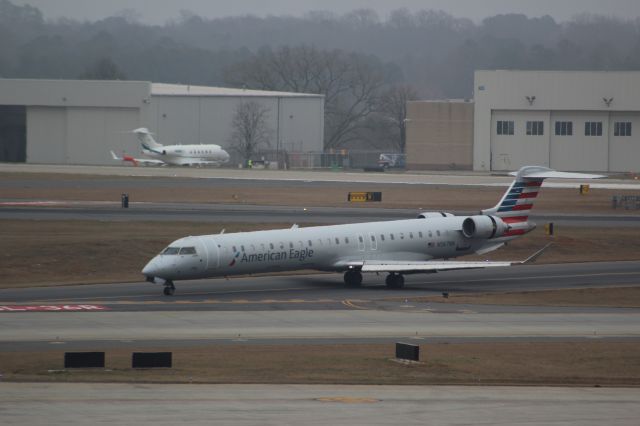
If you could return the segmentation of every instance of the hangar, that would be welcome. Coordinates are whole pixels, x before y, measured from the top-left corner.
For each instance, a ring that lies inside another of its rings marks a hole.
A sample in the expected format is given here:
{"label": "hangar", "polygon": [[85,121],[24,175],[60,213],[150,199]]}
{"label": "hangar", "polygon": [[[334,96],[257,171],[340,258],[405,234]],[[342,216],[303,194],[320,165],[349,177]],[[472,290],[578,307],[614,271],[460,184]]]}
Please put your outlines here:
{"label": "hangar", "polygon": [[125,132],[138,127],[148,127],[155,133],[158,141],[165,144],[182,143],[186,144],[215,143],[233,151],[228,145],[232,130],[232,120],[237,104],[252,99],[268,108],[267,125],[272,133],[272,150],[303,152],[319,152],[323,150],[324,126],[324,97],[321,95],[154,83],[138,81],[31,80],[27,79],[0,79],[0,161],[11,162],[109,165],[113,163],[108,151],[137,153],[139,149],[135,138]]}
{"label": "hangar", "polygon": [[537,164],[560,170],[616,172],[636,171],[640,170],[640,72],[548,71],[476,71],[475,76],[475,94],[473,162],[475,170],[515,170],[526,164]]}
{"label": "hangar", "polygon": [[410,101],[407,106],[407,166],[412,169],[471,169],[479,171],[507,171],[516,170],[525,165],[535,164],[565,171],[640,172],[640,72],[584,71],[495,71],[475,71],[475,99],[459,101]]}

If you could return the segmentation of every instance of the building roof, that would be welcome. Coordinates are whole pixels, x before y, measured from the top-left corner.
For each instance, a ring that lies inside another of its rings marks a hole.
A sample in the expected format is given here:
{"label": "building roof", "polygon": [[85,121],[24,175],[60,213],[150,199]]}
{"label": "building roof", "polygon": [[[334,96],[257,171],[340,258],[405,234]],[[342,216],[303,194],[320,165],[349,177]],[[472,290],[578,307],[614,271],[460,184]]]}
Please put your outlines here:
{"label": "building roof", "polygon": [[240,96],[249,97],[289,97],[293,98],[324,97],[324,95],[316,94],[270,91],[241,89],[218,87],[158,83],[152,83],[151,92],[151,96],[209,96],[232,97]]}

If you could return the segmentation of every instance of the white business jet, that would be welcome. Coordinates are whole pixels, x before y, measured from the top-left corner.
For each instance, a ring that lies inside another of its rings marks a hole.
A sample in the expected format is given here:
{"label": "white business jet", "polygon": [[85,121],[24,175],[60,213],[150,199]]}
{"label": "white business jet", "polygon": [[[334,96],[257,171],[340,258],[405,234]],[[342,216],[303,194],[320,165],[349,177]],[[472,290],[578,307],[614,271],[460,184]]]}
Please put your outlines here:
{"label": "white business jet", "polygon": [[344,281],[347,286],[356,287],[361,285],[363,272],[388,273],[385,284],[390,288],[401,288],[404,284],[403,275],[461,269],[504,267],[523,262],[453,261],[447,259],[470,254],[484,254],[499,248],[509,241],[530,232],[536,226],[527,219],[545,178],[589,179],[603,177],[598,175],[559,172],[540,166],[525,166],[515,173],[516,178],[495,207],[483,210],[477,215],[461,216],[440,212],[423,212],[415,219],[300,228],[295,225],[288,229],[184,237],[173,242],[146,265],[142,271],[148,281],[164,284],[164,295],[171,295],[175,292],[174,281],[214,277],[309,269],[324,271],[344,272]]}
{"label": "white business jet", "polygon": [[229,154],[218,145],[212,144],[170,145],[163,145],[156,142],[151,133],[147,128],[139,128],[132,131],[137,137],[141,144],[143,153],[155,159],[141,158],[119,158],[112,151],[112,157],[116,160],[122,160],[131,162],[135,165],[139,164],[150,165],[175,165],[186,166],[190,165],[203,166],[218,166],[229,161]]}

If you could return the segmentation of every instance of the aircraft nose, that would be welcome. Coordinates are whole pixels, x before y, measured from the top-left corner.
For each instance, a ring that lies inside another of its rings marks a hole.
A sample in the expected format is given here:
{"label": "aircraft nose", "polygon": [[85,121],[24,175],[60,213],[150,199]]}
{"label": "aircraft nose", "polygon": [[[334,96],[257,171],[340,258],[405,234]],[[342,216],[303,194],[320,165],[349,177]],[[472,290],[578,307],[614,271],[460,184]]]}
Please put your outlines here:
{"label": "aircraft nose", "polygon": [[160,268],[160,263],[157,257],[155,257],[149,261],[144,267],[142,270],[142,274],[146,276],[151,277],[157,276],[160,271],[161,267]]}

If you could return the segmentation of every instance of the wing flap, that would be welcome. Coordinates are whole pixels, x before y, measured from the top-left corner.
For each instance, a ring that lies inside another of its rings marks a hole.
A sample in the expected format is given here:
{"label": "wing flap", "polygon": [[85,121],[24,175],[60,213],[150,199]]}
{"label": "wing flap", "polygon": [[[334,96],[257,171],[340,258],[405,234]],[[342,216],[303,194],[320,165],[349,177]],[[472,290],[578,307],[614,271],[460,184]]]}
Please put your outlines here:
{"label": "wing flap", "polygon": [[465,269],[477,269],[493,267],[506,267],[521,263],[522,262],[494,261],[351,261],[349,262],[341,262],[337,266],[358,269],[364,272],[386,272],[407,273],[430,272]]}

